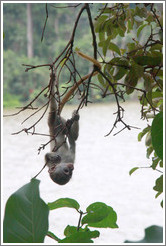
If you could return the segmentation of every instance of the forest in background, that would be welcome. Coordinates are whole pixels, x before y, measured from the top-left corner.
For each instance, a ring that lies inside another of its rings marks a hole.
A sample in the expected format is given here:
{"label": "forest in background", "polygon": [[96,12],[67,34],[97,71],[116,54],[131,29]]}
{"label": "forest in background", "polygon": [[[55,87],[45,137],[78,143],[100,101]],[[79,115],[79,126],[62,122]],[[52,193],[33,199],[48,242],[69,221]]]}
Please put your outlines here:
{"label": "forest in background", "polygon": [[[20,59],[20,64],[24,63],[23,67],[27,71],[34,70],[30,73],[25,73],[27,78],[20,80],[20,84],[16,83],[22,74],[18,73],[14,82],[12,66],[4,67],[10,69],[3,75],[10,76],[12,82],[7,91],[8,95],[13,99],[14,93],[8,92],[17,84],[17,90],[25,89],[25,82],[30,86],[27,94],[20,92],[18,96],[22,95],[20,101],[24,102],[30,98],[30,102],[16,113],[3,116],[5,117],[17,115],[23,111],[31,109],[36,111],[26,118],[23,123],[44,108],[44,112],[34,123],[30,122],[27,128],[23,128],[14,134],[24,133],[34,135],[46,135],[37,131],[36,127],[43,118],[50,104],[50,100],[54,97],[57,103],[57,115],[59,116],[64,105],[71,100],[75,102],[79,91],[79,105],[77,105],[77,112],[91,101],[95,102],[94,98],[101,99],[108,97],[112,100],[112,95],[116,102],[117,110],[113,114],[117,116],[107,135],[115,136],[125,130],[130,130],[136,127],[127,123],[122,105],[128,95],[133,95],[136,90],[140,94],[138,98],[141,106],[141,120],[147,120],[147,126],[138,135],[138,141],[145,140],[146,156],[150,161],[149,165],[133,167],[129,172],[130,175],[138,169],[149,168],[158,173],[157,178],[152,186],[155,193],[155,198],[161,197],[163,193],[163,28],[163,12],[161,3],[138,3],[134,4],[124,3],[116,3],[110,6],[106,3],[100,10],[95,12],[96,17],[93,24],[94,17],[93,6],[98,6],[90,3],[77,4],[71,7],[77,9],[74,26],[67,41],[64,35],[63,39],[68,43],[59,51],[51,38],[49,46],[53,45],[50,53],[35,57],[33,32],[34,26],[32,15],[33,4],[26,4],[27,22],[27,33],[25,55],[27,59],[26,63]],[[99,237],[100,231],[91,231],[88,227],[105,228],[118,228],[116,223],[117,217],[110,206],[98,201],[88,207],[84,213],[79,209],[80,205],[77,201],[70,198],[62,198],[47,204],[39,198],[39,181],[35,176],[30,182],[17,191],[8,199],[5,211],[4,224],[4,242],[43,242],[46,235],[59,243],[70,242],[94,242],[90,239]],[[71,207],[77,210],[80,214],[78,226],[67,226],[64,231],[65,238],[59,238],[52,231],[48,231],[48,211],[63,207]],[[138,242],[163,242],[162,228],[152,226],[145,229],[145,238]],[[87,46],[79,45],[83,42],[81,34],[88,26],[91,30],[92,38],[87,41]],[[39,228],[35,233],[36,238],[31,236],[33,232],[27,227],[30,217],[34,228]],[[59,9],[60,5],[54,6],[46,4],[46,11],[45,18],[48,26],[50,18],[46,18],[49,8]],[[81,63],[81,59],[77,55],[81,56],[94,63],[93,70],[89,64]],[[14,59],[19,52],[15,52],[11,61],[7,55],[6,59],[12,63],[14,69],[19,64],[13,64]],[[80,17],[84,18],[85,11],[90,24],[80,22]],[[41,38],[47,39],[47,34],[43,23]],[[51,142],[49,141],[39,147],[39,153]],[[34,102],[38,101],[40,96],[41,100],[39,108],[35,107]],[[52,94],[53,81],[55,81],[56,92]],[[47,72],[47,84],[40,71],[45,75]],[[53,55],[53,48],[60,53]],[[91,78],[97,74],[94,84]],[[22,212],[25,208],[25,215],[22,221]],[[21,227],[25,234],[20,230],[20,217],[22,222]],[[163,207],[163,200],[159,200],[161,207]],[[25,194],[29,194],[29,200],[25,198]],[[40,223],[38,218],[42,218],[42,228]],[[87,65],[88,76],[84,71]],[[43,67],[48,67],[49,72],[44,70]],[[69,25],[70,14],[66,22]],[[15,205],[21,203],[20,209]],[[71,5],[67,6],[69,13]],[[35,58],[39,63],[35,65]],[[100,39],[96,41],[97,34]],[[33,95],[39,90],[37,96]],[[48,72],[51,74],[48,80]],[[93,54],[89,53],[92,48]],[[55,80],[55,73],[58,78]],[[42,96],[45,96],[45,103]],[[6,36],[4,31],[4,41]],[[60,90],[64,88],[64,93]],[[28,206],[34,202],[33,206]],[[63,134],[67,136],[68,132]],[[101,95],[96,92],[100,91]]]}
{"label": "forest in background", "polygon": [[[4,90],[4,107],[15,107],[25,103],[33,98],[48,82],[48,69],[41,69],[35,70],[29,73],[25,73],[25,67],[21,64],[35,64],[33,65],[48,63],[58,56],[65,46],[70,38],[72,28],[73,28],[77,12],[76,8],[60,8],[64,6],[64,4],[59,3],[47,5],[49,15],[47,25],[45,31],[43,40],[41,41],[42,34],[46,17],[46,7],[44,3],[4,3],[3,10],[3,28],[4,34],[3,55],[4,69],[3,67]],[[91,40],[91,34],[88,25],[88,21],[84,13],[81,18],[75,40],[75,48],[78,48],[85,53],[92,56],[91,49],[92,44],[88,41]],[[126,34],[125,39],[118,35],[116,38],[116,44],[123,49],[132,38],[133,32]],[[77,63],[82,75],[89,73],[89,69],[93,66],[79,57]],[[92,88],[90,90],[90,99],[93,99],[93,102],[108,101],[108,98],[102,98],[100,91]],[[102,3],[96,3],[91,5],[92,17],[94,21],[103,5]],[[61,86],[66,83],[67,75],[65,72],[61,78]],[[136,96],[134,94],[125,96],[128,98]],[[148,33],[142,32],[142,37],[149,34]],[[112,53],[111,51],[106,55],[112,57]],[[38,103],[41,103],[46,99],[42,98]],[[75,98],[72,102],[73,103],[77,102]],[[99,83],[96,77],[95,83]],[[133,4],[130,4],[131,9]]]}

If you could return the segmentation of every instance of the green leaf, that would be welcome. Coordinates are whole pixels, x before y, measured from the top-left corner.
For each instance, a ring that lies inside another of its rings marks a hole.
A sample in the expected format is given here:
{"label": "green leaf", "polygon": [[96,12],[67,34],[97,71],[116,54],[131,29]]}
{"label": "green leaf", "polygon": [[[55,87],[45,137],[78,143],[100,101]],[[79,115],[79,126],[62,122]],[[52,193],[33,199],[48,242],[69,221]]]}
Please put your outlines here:
{"label": "green leaf", "polygon": [[51,203],[48,203],[49,209],[52,210],[59,208],[60,208],[64,207],[73,208],[77,210],[81,207],[80,206],[78,202],[76,200],[68,198],[61,198]]}
{"label": "green leaf", "polygon": [[149,102],[152,104],[152,90],[151,90],[146,94],[148,101]]}
{"label": "green leaf", "polygon": [[138,38],[140,34],[143,29],[143,28],[147,26],[147,24],[144,24],[140,26],[137,31],[137,36]]}
{"label": "green leaf", "polygon": [[143,77],[144,73],[144,69],[143,66],[140,65],[134,62],[132,64],[131,70],[129,70],[133,72],[133,77],[138,78],[139,78]]}
{"label": "green leaf", "polygon": [[[64,234],[67,238],[68,237],[77,232],[78,232],[77,229],[77,227],[73,226],[69,226],[69,225],[65,228],[64,233]],[[80,228],[79,232],[80,231],[82,231],[83,230],[84,232],[84,229]]]}
{"label": "green leaf", "polygon": [[125,35],[126,29],[126,24],[124,19],[122,18],[123,19],[119,19],[117,23],[119,27],[123,32]]}
{"label": "green leaf", "polygon": [[142,66],[148,65],[151,66],[156,66],[160,65],[161,61],[162,61],[162,57],[156,56],[155,57],[149,56],[137,56],[133,58],[136,63]]}
{"label": "green leaf", "polygon": [[159,157],[152,157],[152,166],[151,166],[153,170],[155,170],[160,160]]}
{"label": "green leaf", "polygon": [[127,69],[122,67],[118,67],[117,70],[116,74],[114,76],[115,81],[116,80],[120,80],[122,78],[124,78],[122,77],[126,74],[127,70]]}
{"label": "green leaf", "polygon": [[149,12],[146,19],[145,20],[149,23],[153,22],[154,18],[152,13]]}
{"label": "green leaf", "polygon": [[151,129],[152,143],[153,146],[156,153],[161,160],[163,160],[163,113],[161,112],[158,114],[157,114],[153,120]]}
{"label": "green leaf", "polygon": [[40,181],[36,179],[32,179],[30,183],[26,184],[10,196],[6,204],[4,220],[4,243],[43,243],[48,230],[48,216],[49,212],[48,207],[43,200],[39,197],[39,185]]}
{"label": "green leaf", "polygon": [[99,46],[103,48],[103,53],[105,57],[109,46],[111,37],[109,37],[104,41],[102,41],[98,43]]}
{"label": "green leaf", "polygon": [[104,23],[105,23],[105,20],[109,17],[106,15],[102,15],[98,18],[97,22],[96,20],[94,24],[95,30],[95,32],[102,32]]}
{"label": "green leaf", "polygon": [[88,214],[84,216],[82,220],[82,224],[89,224],[87,225],[93,227],[106,228],[118,228],[117,224],[116,223],[117,219],[117,215],[115,211],[114,211],[112,207],[108,206],[104,203],[98,202],[91,204],[87,209]]}
{"label": "green leaf", "polygon": [[100,32],[99,35],[99,40],[101,41],[105,41],[105,33],[104,32]]}
{"label": "green leaf", "polygon": [[156,92],[152,92],[152,98],[154,99],[155,98],[159,98],[163,97],[163,93],[159,91],[154,91]]}
{"label": "green leaf", "polygon": [[138,79],[135,75],[133,68],[131,68],[131,69],[127,75],[126,75],[124,83],[125,83],[126,87],[126,92],[127,94],[131,94],[134,90],[134,87],[137,85]]}
{"label": "green leaf", "polygon": [[144,7],[141,8],[138,4],[135,9],[135,16],[144,17],[148,16],[147,15],[147,9]]}
{"label": "green leaf", "polygon": [[[67,237],[71,236],[73,234],[78,232],[77,227],[68,225],[65,229],[64,231],[64,235]],[[79,232],[85,232],[90,231],[89,228],[85,227],[86,228],[79,228]]]}
{"label": "green leaf", "polygon": [[95,230],[96,231],[92,231],[88,230],[90,231],[81,232],[77,231],[78,232],[74,233],[67,237],[59,241],[59,243],[93,243],[93,240],[90,239],[93,238],[99,237],[99,233],[100,235],[99,231]]}
{"label": "green leaf", "polygon": [[109,61],[109,64],[114,65],[118,65],[116,66],[121,67],[126,69],[130,69],[128,60],[126,58],[120,57],[116,57],[112,59]]}
{"label": "green leaf", "polygon": [[[118,29],[116,28],[114,28],[111,26],[110,25],[111,31],[109,31],[110,35],[109,35],[111,38],[111,40],[115,39],[119,33],[118,34]],[[108,33],[108,32],[107,31],[107,33]]]}
{"label": "green leaf", "polygon": [[106,87],[107,85],[104,78],[103,77],[100,73],[96,76],[98,76],[98,80],[103,87]]}
{"label": "green leaf", "polygon": [[156,181],[156,183],[154,187],[152,188],[156,191],[162,193],[163,191],[163,175],[161,175]]}
{"label": "green leaf", "polygon": [[126,88],[126,92],[127,94],[131,94],[134,90],[134,87],[136,87],[138,80],[138,79],[142,77],[144,73],[144,69],[143,67],[139,65],[134,62],[133,62],[129,72],[125,78],[125,81],[124,82],[126,86],[127,84]]}
{"label": "green leaf", "polygon": [[147,148],[147,152],[146,156],[148,159],[154,150],[152,146],[151,146]]}
{"label": "green leaf", "polygon": [[153,69],[153,73],[162,78],[163,78],[163,70],[161,69],[159,70],[158,68],[154,68],[156,69]]}
{"label": "green leaf", "polygon": [[130,241],[126,240],[125,243],[163,243],[163,229],[162,227],[153,225],[154,226],[151,226],[145,229],[145,236],[142,240],[138,241]]}
{"label": "green leaf", "polygon": [[158,192],[155,196],[156,199],[161,193],[162,195],[162,192]]}
{"label": "green leaf", "polygon": [[156,44],[152,46],[151,45],[150,51],[158,50],[161,51],[163,47],[163,45],[161,44]]}
{"label": "green leaf", "polygon": [[160,167],[163,167],[163,161],[161,159],[159,163]]}
{"label": "green leaf", "polygon": [[163,209],[163,199],[160,204]]}
{"label": "green leaf", "polygon": [[120,36],[123,37],[125,36],[125,32],[119,27],[118,29],[117,27],[117,31]]}
{"label": "green leaf", "polygon": [[139,169],[139,167],[135,167],[133,168],[129,171],[129,175],[130,175],[138,169]]}
{"label": "green leaf", "polygon": [[116,223],[117,219],[117,215],[115,211],[110,207],[108,207],[108,209],[109,213],[107,217],[106,217],[102,220],[98,222],[94,223],[88,223],[88,226],[100,228],[118,228],[118,225]]}
{"label": "green leaf", "polygon": [[100,221],[105,218],[108,214],[109,213],[107,205],[105,203],[97,202],[95,203],[94,203],[87,207],[87,210],[88,214],[83,217],[82,222],[83,224],[87,223],[96,222]]}
{"label": "green leaf", "polygon": [[121,55],[119,47],[115,44],[111,42],[109,44],[109,49],[113,51],[114,51],[120,55]]}
{"label": "green leaf", "polygon": [[152,78],[149,74],[144,73],[143,77],[144,81],[145,92],[146,91],[148,92],[152,90],[152,85],[154,82]]}
{"label": "green leaf", "polygon": [[107,15],[100,15],[100,16],[97,20],[98,23],[102,23],[105,22],[108,17]]}
{"label": "green leaf", "polygon": [[146,146],[150,146],[152,141],[151,140],[151,132],[149,131],[146,136],[145,140],[145,144]]}
{"label": "green leaf", "polygon": [[[135,43],[129,43],[127,44],[128,52],[130,52],[136,49]],[[133,53],[134,53],[134,52],[133,51]]]}
{"label": "green leaf", "polygon": [[150,126],[149,126],[145,128],[144,127],[143,131],[138,134],[138,141],[141,141],[143,137],[146,133],[150,131]]}
{"label": "green leaf", "polygon": [[133,25],[132,24],[131,20],[128,20],[127,25],[127,33],[131,32],[129,31],[132,30]]}
{"label": "green leaf", "polygon": [[62,239],[60,239],[53,233],[49,231],[47,232],[47,236],[51,237],[53,239],[58,242],[61,240]]}

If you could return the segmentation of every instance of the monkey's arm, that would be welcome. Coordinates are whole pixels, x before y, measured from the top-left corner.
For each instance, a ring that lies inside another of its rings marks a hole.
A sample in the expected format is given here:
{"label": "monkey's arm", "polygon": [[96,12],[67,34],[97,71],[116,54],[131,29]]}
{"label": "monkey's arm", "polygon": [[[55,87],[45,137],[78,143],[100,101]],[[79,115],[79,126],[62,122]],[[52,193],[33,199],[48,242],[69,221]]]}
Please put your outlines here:
{"label": "monkey's arm", "polygon": [[76,147],[75,141],[77,140],[79,132],[79,115],[76,110],[74,112],[73,110],[72,118],[66,121],[66,123],[67,135],[70,147],[71,155],[72,153],[73,158],[75,158],[75,145]]}
{"label": "monkey's arm", "polygon": [[54,87],[55,87],[56,76],[54,71],[52,71],[52,73],[50,77],[50,82],[49,84],[50,88],[49,103],[50,111],[49,109],[48,123],[50,131],[50,135],[54,135],[54,132],[53,127],[55,123],[55,120],[57,112],[56,113],[57,109],[57,108],[55,96],[55,91]]}
{"label": "monkey's arm", "polygon": [[51,139],[52,139],[54,135],[54,141],[51,141],[50,148],[51,146],[51,151],[53,151],[53,152],[61,146],[61,150],[63,149],[65,152],[67,148],[67,146],[65,143],[65,138],[64,134],[65,128],[66,120],[61,117],[58,112],[56,100],[55,95],[56,74],[56,73],[57,72],[52,70],[52,72],[50,78],[49,89],[50,87],[49,102],[49,109],[50,107],[48,118],[49,134],[50,132]]}

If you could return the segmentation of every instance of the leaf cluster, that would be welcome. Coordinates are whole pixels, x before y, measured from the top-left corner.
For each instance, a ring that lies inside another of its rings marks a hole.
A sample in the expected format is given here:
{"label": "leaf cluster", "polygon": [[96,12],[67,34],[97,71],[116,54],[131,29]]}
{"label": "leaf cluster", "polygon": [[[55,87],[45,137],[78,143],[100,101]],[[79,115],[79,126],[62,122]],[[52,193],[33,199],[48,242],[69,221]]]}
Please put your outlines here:
{"label": "leaf cluster", "polygon": [[[116,212],[114,211],[112,207],[108,206],[104,203],[100,202],[96,202],[92,204],[87,207],[86,212],[82,212],[80,209],[80,205],[79,204],[76,200],[68,198],[61,198],[52,203],[48,203],[49,209],[52,210],[64,207],[72,208],[76,210],[80,215],[80,217],[79,222],[77,227],[68,225],[65,229],[64,232],[65,238],[56,240],[57,236],[51,237],[60,243],[76,243],[74,242],[81,243],[93,243],[92,238],[100,237],[99,236],[99,231],[91,231],[89,227],[102,228],[118,228],[118,225],[116,224],[117,218]],[[49,232],[51,236],[52,235],[54,234]]]}
{"label": "leaf cluster", "polygon": [[[96,230],[92,230],[88,227],[105,228],[118,228],[117,222],[117,215],[113,208],[101,202],[97,202],[92,204],[88,206],[84,214],[80,209],[80,205],[76,200],[69,198],[62,198],[55,201],[47,204],[40,198],[39,191],[39,180],[33,178],[29,183],[25,185],[11,195],[8,200],[6,204],[4,220],[4,232],[3,237],[4,243],[40,243],[44,242],[45,236],[48,236],[59,243],[93,243],[92,238],[96,238],[100,236],[100,232]],[[64,236],[63,240],[58,237],[52,232],[48,231],[48,216],[50,211],[65,207],[75,209],[79,213],[79,217],[78,226],[67,225],[64,231]]]}
{"label": "leaf cluster", "polygon": [[[145,135],[145,143],[147,150],[147,158],[151,158],[150,157],[153,153],[152,159],[152,163],[150,167],[151,168],[160,172],[162,172],[157,168],[162,169],[163,167],[163,114],[164,113],[160,112],[154,118],[152,122],[152,125],[147,127],[143,129],[143,131],[139,133],[138,138],[138,142],[139,140],[140,142]],[[155,185],[153,188],[157,193],[155,197],[156,199],[163,191],[163,175],[160,176],[160,177],[156,179],[155,184]],[[138,167],[134,167],[136,168],[132,168],[129,173],[130,175],[138,169],[140,168]],[[161,202],[161,206],[163,206],[163,202]]]}
{"label": "leaf cluster", "polygon": [[163,243],[163,228],[159,226],[153,225],[154,226],[147,227],[145,230],[145,235],[143,239],[138,241],[131,241],[127,240],[123,243],[140,243],[142,244],[145,243],[143,244],[147,243],[145,244],[152,243]]}
{"label": "leaf cluster", "polygon": [[[125,3],[117,3],[110,7],[103,8],[102,13],[96,20],[95,25],[95,30],[98,34],[99,40],[98,46],[101,47],[103,56],[103,71],[108,74],[112,82],[118,87],[118,81],[123,79],[123,83],[121,85],[125,90],[125,94],[132,94],[137,85],[147,93],[159,84],[162,86],[161,78],[157,77],[162,75],[162,31],[157,18],[156,20],[152,12],[145,5],[139,4],[134,8],[132,8],[131,4]],[[151,28],[151,32],[143,44],[139,38],[145,28]],[[152,96],[149,92],[148,99],[144,92],[139,100],[147,100],[148,104],[152,100]],[[133,34],[132,40],[128,42],[125,48],[121,48],[122,44],[127,40],[131,30]],[[120,38],[121,42],[120,46],[117,43],[117,38]],[[99,80],[102,85],[104,84],[100,76]],[[110,55],[114,58],[109,59]],[[155,6],[151,6],[152,9]]]}
{"label": "leaf cluster", "polygon": [[[163,25],[161,6],[153,3],[147,4],[139,3],[135,4],[129,3],[116,3],[109,6],[105,5],[102,10],[100,15],[96,19],[95,26],[95,30],[98,34],[99,40],[98,44],[102,51],[103,72],[110,79],[111,83],[99,74],[98,79],[101,85],[109,91],[106,95],[117,93],[117,97],[125,100],[125,95],[132,95],[136,90],[138,93],[138,97],[141,107],[141,118],[149,121],[147,126],[138,136],[138,141],[141,141],[145,135],[145,144],[147,151],[147,159],[152,156],[150,168],[162,172],[157,168],[161,169],[163,166],[163,91]],[[153,189],[158,192],[156,197],[162,193],[162,175],[156,180],[156,184]],[[133,167],[129,173],[130,175],[140,167]],[[121,41],[119,44],[119,38]]]}

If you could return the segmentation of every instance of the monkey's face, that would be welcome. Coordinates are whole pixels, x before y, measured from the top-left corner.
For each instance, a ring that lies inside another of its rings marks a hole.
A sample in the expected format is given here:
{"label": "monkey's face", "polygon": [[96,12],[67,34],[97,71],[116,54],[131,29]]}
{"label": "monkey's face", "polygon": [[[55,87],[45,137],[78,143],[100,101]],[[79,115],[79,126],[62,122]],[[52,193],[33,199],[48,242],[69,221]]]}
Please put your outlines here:
{"label": "monkey's face", "polygon": [[72,172],[74,168],[73,164],[69,163],[59,163],[61,164],[57,164],[50,166],[48,171],[52,180],[56,183],[60,185],[64,185],[65,184],[69,181],[72,176]]}

